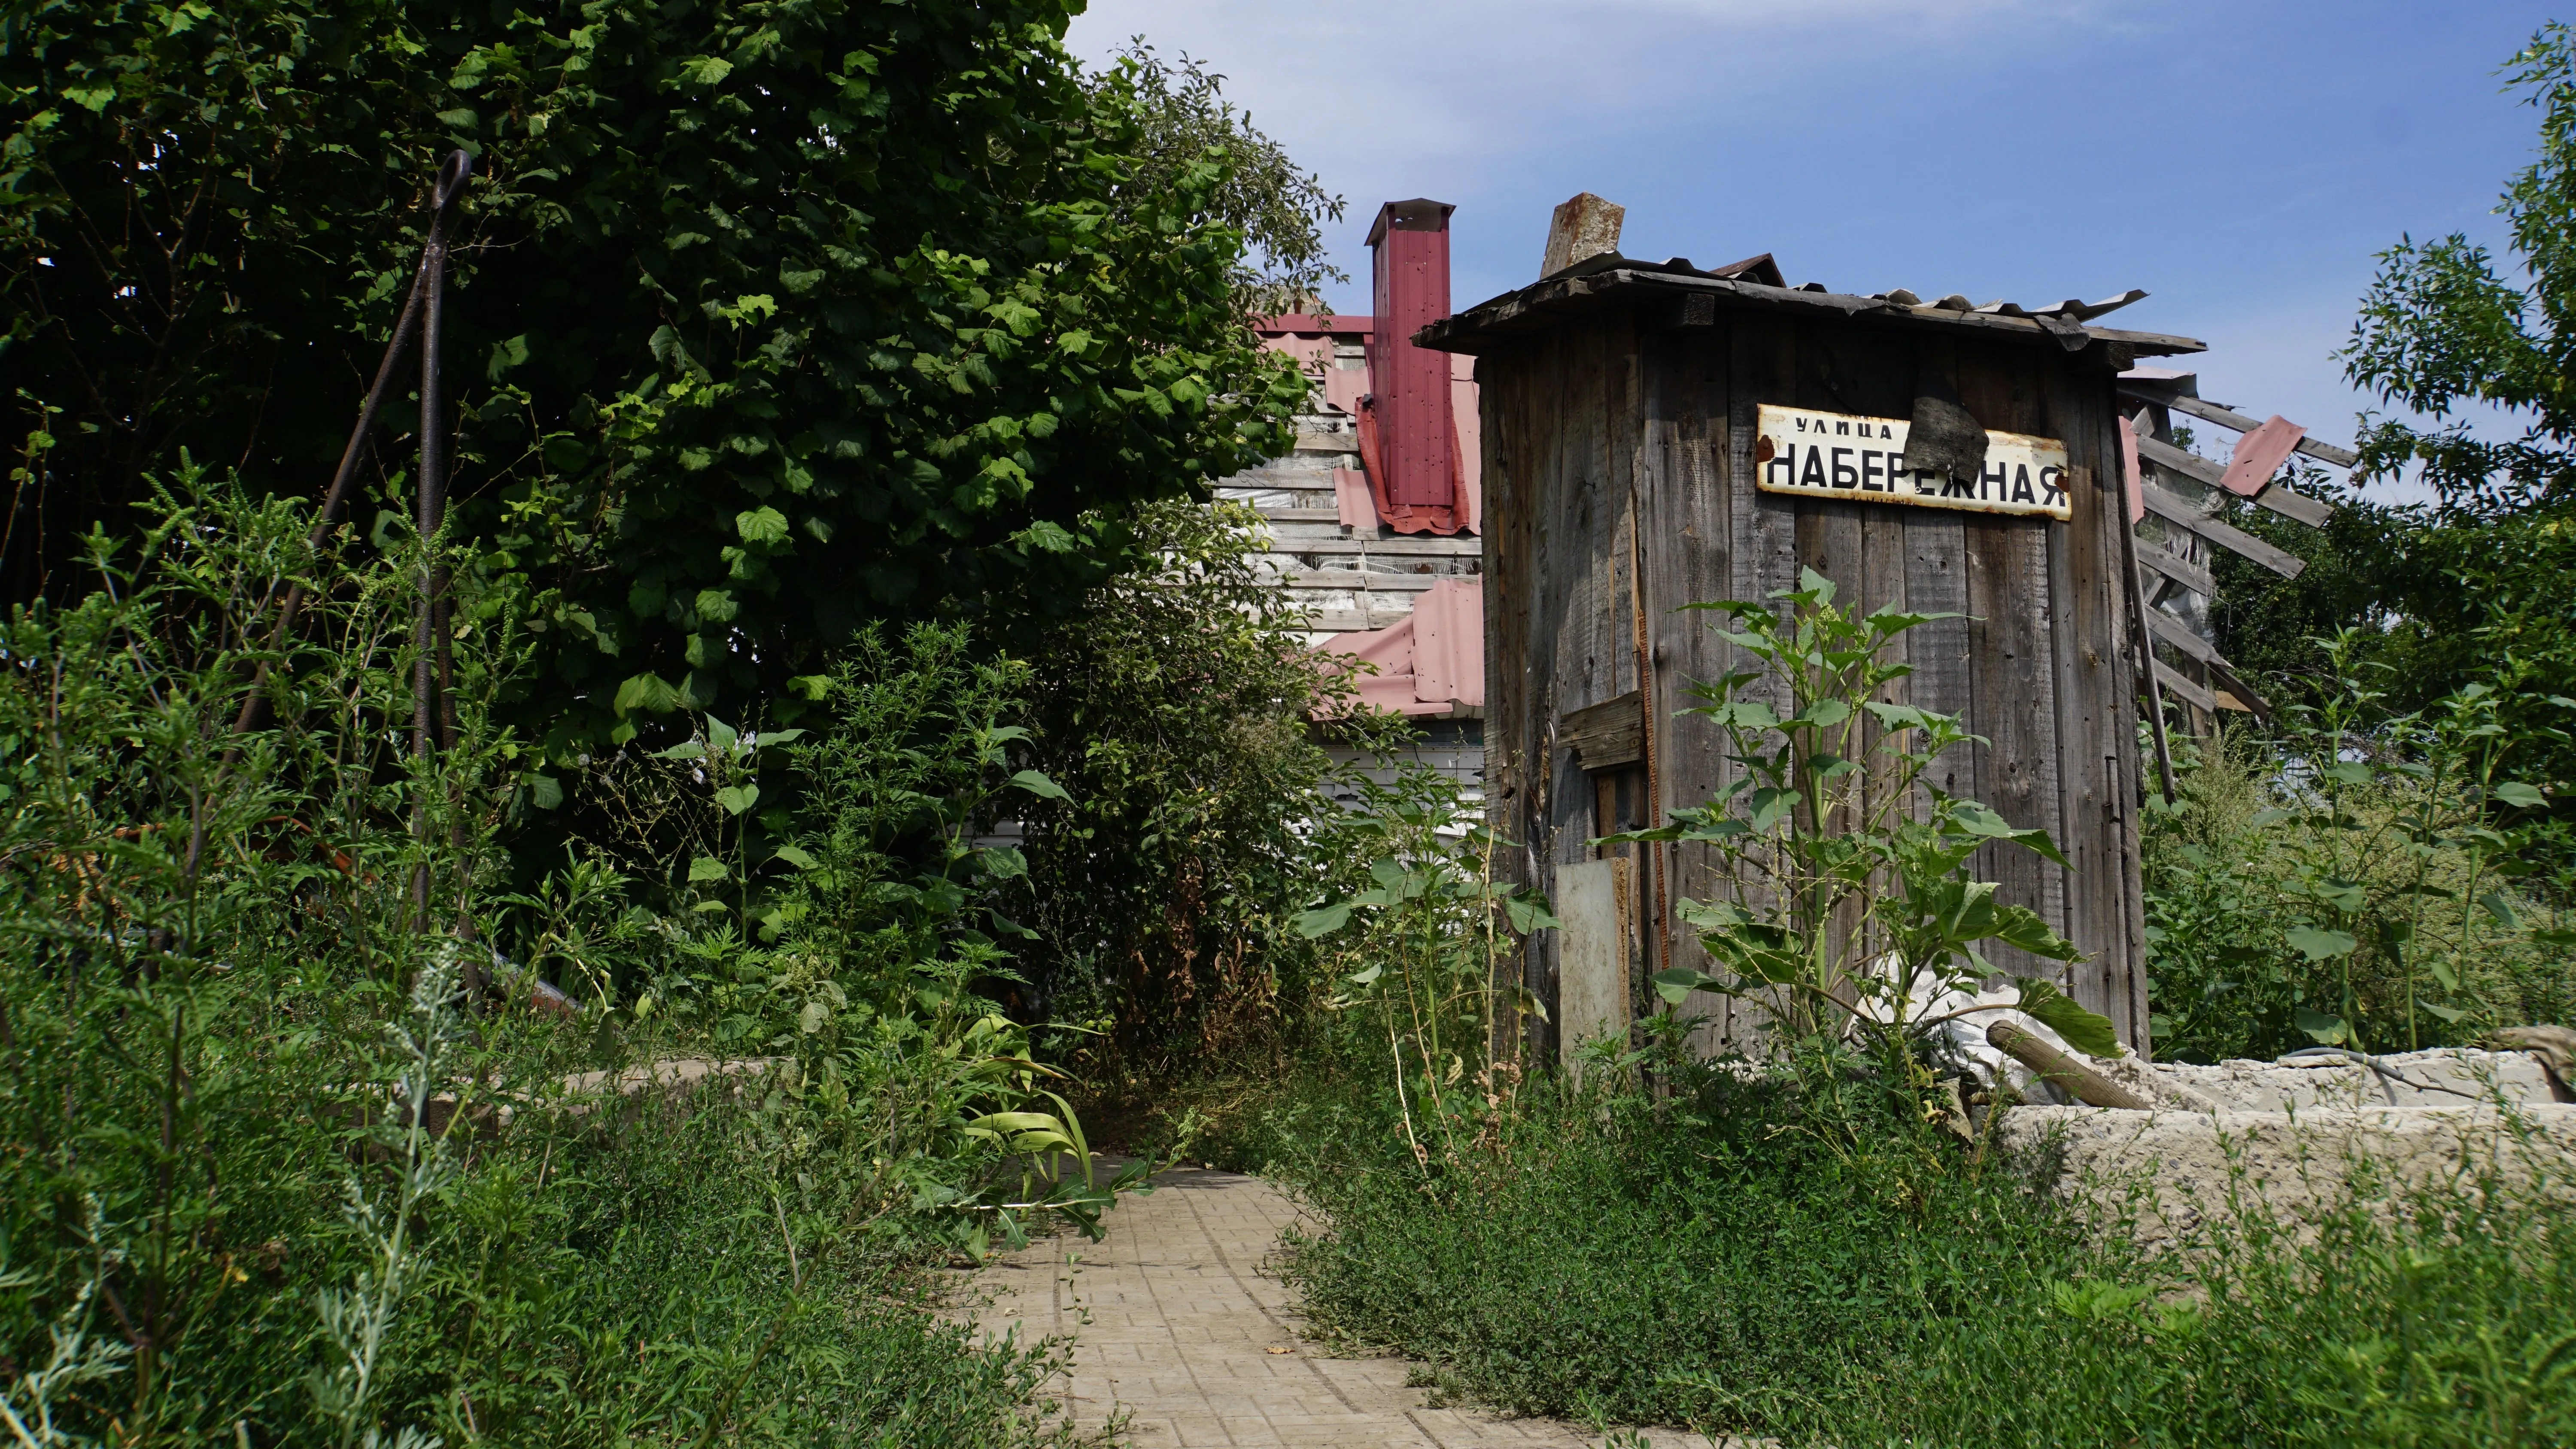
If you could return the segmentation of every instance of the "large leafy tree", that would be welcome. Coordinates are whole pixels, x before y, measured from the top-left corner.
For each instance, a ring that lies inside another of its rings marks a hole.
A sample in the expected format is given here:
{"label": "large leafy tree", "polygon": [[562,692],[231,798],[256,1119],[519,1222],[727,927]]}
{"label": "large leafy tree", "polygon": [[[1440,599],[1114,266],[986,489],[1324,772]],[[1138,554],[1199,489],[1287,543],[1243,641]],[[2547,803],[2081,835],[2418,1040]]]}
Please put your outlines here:
{"label": "large leafy tree", "polygon": [[[2538,159],[2511,180],[2500,203],[2523,280],[2510,280],[2488,248],[2459,233],[2420,244],[2409,236],[2384,253],[2344,357],[2350,380],[2433,421],[2429,427],[2385,418],[2365,431],[2363,473],[2384,478],[2413,465],[2454,513],[2483,515],[2576,503],[2576,32],[2552,22],[2505,65],[2509,86],[2540,112]],[[2477,436],[2461,410],[2482,404],[2501,409],[2526,424],[2521,437],[2501,440]]]}
{"label": "large leafy tree", "polygon": [[[1150,146],[1143,123],[1165,104],[1141,65],[1086,79],[1060,48],[1069,0],[530,0],[233,0],[37,0],[0,18],[0,289],[6,308],[0,396],[39,438],[10,513],[6,588],[31,595],[92,523],[111,528],[182,448],[273,490],[314,493],[326,478],[408,285],[436,158],[454,146],[475,153],[446,340],[460,459],[453,529],[467,547],[467,592],[525,622],[541,653],[524,709],[558,752],[630,736],[651,714],[693,707],[791,711],[833,645],[870,616],[1062,615],[1130,550],[1135,509],[1280,450],[1302,385],[1243,331],[1245,238],[1232,152]],[[412,409],[397,403],[377,447],[359,533],[399,533]]]}
{"label": "large leafy tree", "polygon": [[[2364,423],[2358,485],[2413,474],[2437,493],[2432,504],[2380,504],[2312,475],[2303,486],[2335,498],[2341,509],[2323,533],[2253,514],[2240,522],[2310,560],[2298,580],[2283,580],[2231,555],[2219,558],[2221,644],[2231,658],[2270,677],[2288,699],[2323,681],[2319,637],[2355,627],[2373,681],[2397,708],[2417,708],[2476,680],[2512,685],[2504,713],[2553,777],[2576,777],[2576,744],[2558,738],[2566,715],[2549,697],[2576,694],[2576,618],[2564,582],[2576,559],[2576,31],[2551,23],[2503,66],[2509,88],[2539,113],[2536,159],[2508,182],[2498,209],[2509,225],[2509,260],[2459,233],[2424,243],[2407,237],[2384,253],[2343,358],[2349,378],[2401,412]],[[2519,436],[2500,436],[2491,419],[2498,410],[2521,425]]]}

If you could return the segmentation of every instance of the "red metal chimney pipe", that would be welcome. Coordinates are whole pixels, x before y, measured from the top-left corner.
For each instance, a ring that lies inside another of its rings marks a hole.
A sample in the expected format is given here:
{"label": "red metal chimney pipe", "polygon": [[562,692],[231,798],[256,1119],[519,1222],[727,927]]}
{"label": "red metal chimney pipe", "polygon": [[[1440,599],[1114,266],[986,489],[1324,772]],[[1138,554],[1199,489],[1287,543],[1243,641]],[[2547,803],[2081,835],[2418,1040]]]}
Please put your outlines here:
{"label": "red metal chimney pipe", "polygon": [[1447,354],[1416,347],[1411,338],[1421,327],[1450,315],[1449,221],[1454,205],[1416,198],[1383,205],[1367,239],[1373,250],[1373,323],[1368,346],[1372,429],[1376,445],[1370,463],[1383,475],[1370,478],[1381,516],[1398,532],[1455,534],[1463,522],[1453,416],[1451,361]]}

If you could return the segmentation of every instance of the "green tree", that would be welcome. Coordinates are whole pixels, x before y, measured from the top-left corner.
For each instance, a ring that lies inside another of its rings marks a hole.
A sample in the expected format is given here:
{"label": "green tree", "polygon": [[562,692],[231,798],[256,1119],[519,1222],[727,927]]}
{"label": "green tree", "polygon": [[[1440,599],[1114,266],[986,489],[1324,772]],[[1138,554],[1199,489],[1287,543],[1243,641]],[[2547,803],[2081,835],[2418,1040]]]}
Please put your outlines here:
{"label": "green tree", "polygon": [[1222,95],[1223,77],[1185,54],[1168,64],[1140,35],[1121,51],[1117,77],[1130,88],[1144,131],[1131,183],[1150,188],[1170,182],[1213,150],[1224,152],[1233,162],[1231,173],[1212,195],[1207,207],[1217,219],[1244,232],[1254,252],[1237,265],[1236,290],[1246,311],[1259,316],[1311,309],[1316,290],[1327,281],[1348,281],[1347,274],[1328,263],[1320,222],[1342,220],[1346,202],[1325,190],[1319,176],[1301,169],[1281,145],[1256,129],[1249,114],[1237,111]]}
{"label": "green tree", "polygon": [[[2435,422],[2428,430],[2397,419],[2381,419],[2363,437],[2365,476],[2390,476],[2411,462],[2451,508],[2489,514],[2576,501],[2576,33],[2552,21],[2503,67],[2510,87],[2541,112],[2538,159],[2510,181],[2499,205],[2528,282],[2520,287],[2505,279],[2489,249],[2459,233],[2425,244],[2407,237],[2384,253],[2344,357],[2350,380]],[[2462,406],[2489,404],[2525,420],[2523,436],[2502,442],[2474,436]]]}
{"label": "green tree", "polygon": [[[712,706],[783,719],[819,690],[829,649],[871,616],[1063,615],[1133,547],[1132,510],[1282,450],[1303,384],[1241,328],[1246,236],[1226,215],[1235,151],[1150,152],[1142,66],[1086,78],[1061,48],[1065,0],[884,5],[838,0],[543,0],[524,6],[254,0],[232,5],[50,0],[0,20],[0,288],[7,305],[0,397],[59,411],[10,516],[10,588],[24,593],[92,522],[120,530],[148,475],[186,448],[274,492],[317,492],[408,284],[435,157],[461,146],[479,158],[464,212],[447,346],[459,441],[454,522],[467,595],[525,621],[545,655],[518,709],[552,755],[631,737],[648,715]],[[378,535],[399,524],[407,407],[394,405],[377,451]]]}
{"label": "green tree", "polygon": [[[2407,237],[2385,252],[2342,357],[2348,378],[2400,414],[2364,417],[2355,487],[2342,490],[2311,470],[2300,486],[2333,499],[2340,511],[2326,530],[2308,530],[2240,507],[2235,521],[2309,561],[2299,579],[2284,580],[2229,554],[2218,558],[2220,644],[2232,660],[2269,678],[2288,704],[2336,687],[2317,642],[2353,628],[2352,659],[2395,714],[2424,708],[2476,682],[2504,689],[2504,722],[2541,754],[2535,770],[2548,779],[2576,777],[2576,749],[2547,740],[2564,723],[2549,696],[2576,694],[2576,616],[2562,582],[2576,562],[2576,32],[2552,22],[2503,66],[2508,88],[2540,113],[2537,159],[2508,182],[2498,210],[2508,220],[2510,264],[2462,233],[2423,243]],[[2361,486],[2412,474],[2436,491],[2430,505],[2373,503]],[[2474,416],[2495,410],[2520,423],[2520,436],[2499,439]]]}

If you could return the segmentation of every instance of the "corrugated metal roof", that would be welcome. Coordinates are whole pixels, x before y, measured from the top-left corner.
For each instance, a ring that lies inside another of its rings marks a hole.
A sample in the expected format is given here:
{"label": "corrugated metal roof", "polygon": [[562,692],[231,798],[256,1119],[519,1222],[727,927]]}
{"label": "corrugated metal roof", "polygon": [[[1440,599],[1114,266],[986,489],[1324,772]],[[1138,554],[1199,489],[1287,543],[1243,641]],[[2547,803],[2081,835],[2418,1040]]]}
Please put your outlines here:
{"label": "corrugated metal roof", "polygon": [[[1558,275],[1502,295],[1423,328],[1414,339],[1421,346],[1462,353],[1480,352],[1490,339],[1551,327],[1559,320],[1601,307],[1700,298],[1717,307],[1836,314],[1854,318],[2053,344],[2076,351],[2096,341],[2124,346],[2136,357],[2204,352],[2205,343],[2186,337],[2094,327],[2078,319],[2114,304],[2065,303],[2035,311],[2005,302],[1961,311],[1959,297],[1928,304],[1906,300],[1908,292],[1863,296],[1784,286],[1693,268],[1685,258],[1652,264],[1606,254],[1579,263]],[[1748,268],[1752,263],[1739,263],[1721,272]]]}

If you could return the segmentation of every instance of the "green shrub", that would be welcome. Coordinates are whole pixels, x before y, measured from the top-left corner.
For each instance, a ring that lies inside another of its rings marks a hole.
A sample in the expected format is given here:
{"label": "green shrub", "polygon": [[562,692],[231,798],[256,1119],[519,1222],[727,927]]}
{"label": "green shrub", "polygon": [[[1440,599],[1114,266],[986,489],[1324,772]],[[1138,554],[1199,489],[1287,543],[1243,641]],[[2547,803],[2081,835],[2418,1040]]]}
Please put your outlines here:
{"label": "green shrub", "polygon": [[[1018,801],[1030,868],[1024,898],[1038,939],[1022,946],[1034,996],[1050,1014],[1110,1034],[1086,1059],[1117,1070],[1167,1076],[1172,1063],[1255,1053],[1272,1046],[1282,1000],[1303,999],[1312,956],[1288,920],[1328,886],[1338,855],[1313,832],[1336,824],[1323,792],[1351,778],[1311,732],[1310,716],[1336,698],[1307,641],[1305,609],[1258,571],[1263,520],[1244,504],[1157,503],[1137,518],[1137,551],[1152,561],[1095,588],[1077,616],[1047,625],[1031,655],[1026,755],[1067,793]],[[1341,726],[1362,745],[1383,741],[1387,722],[1358,717]]]}
{"label": "green shrub", "polygon": [[[595,862],[528,896],[497,898],[493,831],[532,795],[527,759],[485,707],[518,665],[508,610],[458,609],[456,741],[424,760],[406,750],[416,544],[375,559],[308,551],[300,508],[210,486],[192,471],[143,539],[90,547],[99,589],[70,609],[20,608],[0,628],[0,1155],[0,1390],[19,1442],[50,1444],[703,1443],[1010,1444],[1065,1438],[1029,1401],[1052,1362],[1042,1346],[983,1347],[933,1319],[921,1266],[1017,1231],[1032,1195],[1090,1219],[1107,1190],[1032,1176],[1073,1134],[1018,1029],[967,988],[982,955],[963,888],[978,860],[940,826],[992,780],[989,734],[946,727],[924,741],[973,767],[928,775],[851,750],[816,762],[832,815],[809,839],[816,876],[845,872],[855,896],[837,898],[818,880],[777,946],[751,945],[741,893],[701,881],[712,910],[637,916],[618,877]],[[844,678],[845,704],[909,690],[960,701],[971,725],[989,699],[961,686],[954,644],[930,637]],[[582,1096],[572,1074],[755,1051],[771,1062],[688,1095]],[[839,959],[843,981],[778,970],[778,953],[822,940],[825,919],[850,940],[890,934],[887,951]],[[836,819],[909,789],[908,824],[866,851],[839,847]],[[305,641],[271,652],[265,605],[287,576],[312,582]],[[244,736],[232,728],[261,658],[275,724]],[[530,1012],[531,969],[553,972],[580,1010]],[[827,983],[860,1019],[811,1014]],[[491,941],[536,947],[517,965],[492,954]]]}
{"label": "green shrub", "polygon": [[2544,791],[2521,777],[2559,742],[2515,721],[2568,707],[2474,683],[2418,712],[2390,709],[2349,633],[2322,649],[2330,689],[2315,704],[2291,707],[2265,735],[2246,730],[2182,754],[2178,802],[2149,798],[2142,841],[2154,1038],[2159,1056],[2185,1060],[2266,1057],[2324,1042],[2384,1051],[2474,1042],[2495,1026],[2559,1020],[2576,1004],[2576,967]]}
{"label": "green shrub", "polygon": [[[528,592],[529,648],[544,659],[499,706],[556,762],[605,751],[681,708],[786,718],[849,632],[873,619],[1060,613],[1117,563],[1116,533],[1133,508],[1286,451],[1305,382],[1243,327],[1250,229],[1294,282],[1316,276],[1294,253],[1322,200],[1200,85],[1142,61],[1086,76],[1059,40],[1075,8],[1056,0],[762,3],[537,0],[525,5],[324,0],[96,4],[41,0],[0,17],[0,296],[0,407],[63,410],[38,488],[13,501],[6,597],[22,601],[92,522],[121,533],[179,447],[235,460],[264,492],[310,489],[346,439],[353,388],[403,304],[439,158],[461,147],[478,163],[459,210],[446,343],[458,432],[456,531],[489,546],[481,561]],[[103,215],[182,241],[158,262],[82,239]],[[224,201],[156,179],[179,172],[225,178]]]}

